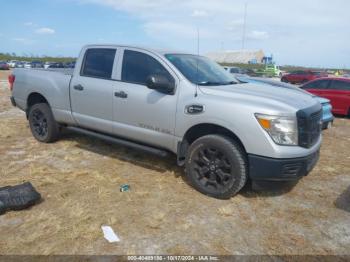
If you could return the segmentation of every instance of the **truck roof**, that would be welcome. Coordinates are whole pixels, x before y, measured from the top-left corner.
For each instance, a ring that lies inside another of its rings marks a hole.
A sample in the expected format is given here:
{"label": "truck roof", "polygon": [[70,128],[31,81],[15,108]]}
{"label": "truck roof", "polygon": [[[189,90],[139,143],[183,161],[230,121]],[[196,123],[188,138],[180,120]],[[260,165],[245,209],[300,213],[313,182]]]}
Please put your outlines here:
{"label": "truck roof", "polygon": [[115,44],[88,44],[90,45],[85,45],[84,48],[98,48],[96,47],[102,48],[100,47],[109,48],[116,48],[120,47],[127,48],[135,48],[140,49],[161,55],[170,54],[193,54],[185,51],[174,50],[170,49],[152,48],[151,48],[144,46],[131,45]]}

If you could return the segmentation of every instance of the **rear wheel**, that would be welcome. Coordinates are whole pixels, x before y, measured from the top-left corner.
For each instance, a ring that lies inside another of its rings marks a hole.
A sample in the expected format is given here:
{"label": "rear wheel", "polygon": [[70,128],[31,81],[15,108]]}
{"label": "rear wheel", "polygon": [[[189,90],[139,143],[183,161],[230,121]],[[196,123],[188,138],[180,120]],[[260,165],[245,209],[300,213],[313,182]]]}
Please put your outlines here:
{"label": "rear wheel", "polygon": [[37,140],[41,142],[48,143],[56,141],[58,137],[59,133],[59,125],[55,120],[53,116],[52,112],[48,104],[44,103],[33,104],[29,110],[28,118],[31,131],[33,135]]}
{"label": "rear wheel", "polygon": [[186,174],[193,187],[202,193],[220,199],[227,199],[238,193],[243,187],[247,180],[247,163],[244,151],[242,149],[237,142],[227,137],[216,135],[207,135],[200,138],[193,142],[189,149],[186,160]]}

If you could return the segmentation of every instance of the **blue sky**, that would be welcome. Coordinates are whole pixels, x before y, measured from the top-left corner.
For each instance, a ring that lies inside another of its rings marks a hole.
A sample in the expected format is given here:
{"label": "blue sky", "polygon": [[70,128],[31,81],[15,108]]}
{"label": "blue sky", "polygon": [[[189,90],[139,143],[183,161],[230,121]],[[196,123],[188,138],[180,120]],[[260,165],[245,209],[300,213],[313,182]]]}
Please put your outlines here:
{"label": "blue sky", "polygon": [[246,49],[262,49],[268,54],[273,53],[277,63],[297,65],[327,67],[350,67],[350,14],[350,1],[346,0],[292,0],[170,0],[12,0],[1,2],[0,52],[15,52],[19,54],[77,56],[82,45],[94,43],[117,43],[183,50],[189,52],[196,52],[198,27],[200,34],[200,54],[223,49],[234,50],[241,49],[244,7],[247,2]]}

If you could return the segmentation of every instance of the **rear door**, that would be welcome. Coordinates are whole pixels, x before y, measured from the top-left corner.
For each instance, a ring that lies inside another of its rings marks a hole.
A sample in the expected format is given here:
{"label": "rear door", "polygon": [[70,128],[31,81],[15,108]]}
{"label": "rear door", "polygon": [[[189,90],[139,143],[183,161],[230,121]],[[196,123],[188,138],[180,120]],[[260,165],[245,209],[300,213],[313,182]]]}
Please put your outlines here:
{"label": "rear door", "polygon": [[90,129],[108,133],[112,133],[113,111],[113,88],[114,82],[112,79],[112,75],[115,62],[116,52],[116,48],[88,48],[85,53],[84,58],[81,64],[81,68],[80,73],[76,71],[72,79],[70,87],[71,103],[72,113],[79,126]]}
{"label": "rear door", "polygon": [[350,106],[350,81],[347,81],[333,79],[329,87],[326,91],[326,93],[325,97],[326,97],[331,100],[331,101],[333,108],[333,112],[336,114],[347,115],[350,111],[349,112]]}
{"label": "rear door", "polygon": [[168,78],[169,81],[178,83],[178,79],[176,75],[163,60],[156,55],[148,51],[131,48],[125,48],[122,52],[124,57],[119,62],[119,76],[120,81],[116,83],[114,90],[114,121],[113,130],[116,135],[120,136],[144,143],[169,149],[173,148],[174,141],[175,119],[178,91],[173,95],[165,94],[149,89],[146,85],[146,79],[153,74],[160,74]]}

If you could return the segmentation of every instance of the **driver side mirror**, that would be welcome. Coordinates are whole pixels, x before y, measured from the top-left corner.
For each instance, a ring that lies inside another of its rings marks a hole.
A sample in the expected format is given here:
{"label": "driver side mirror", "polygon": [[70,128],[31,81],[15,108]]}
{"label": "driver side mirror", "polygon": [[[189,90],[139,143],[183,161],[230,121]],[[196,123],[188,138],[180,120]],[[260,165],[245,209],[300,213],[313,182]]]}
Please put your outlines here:
{"label": "driver side mirror", "polygon": [[175,84],[173,82],[169,81],[169,79],[162,75],[158,75],[154,74],[155,75],[150,75],[147,79],[147,80],[146,84],[149,89],[157,90],[158,91],[165,94],[174,95],[175,88]]}

